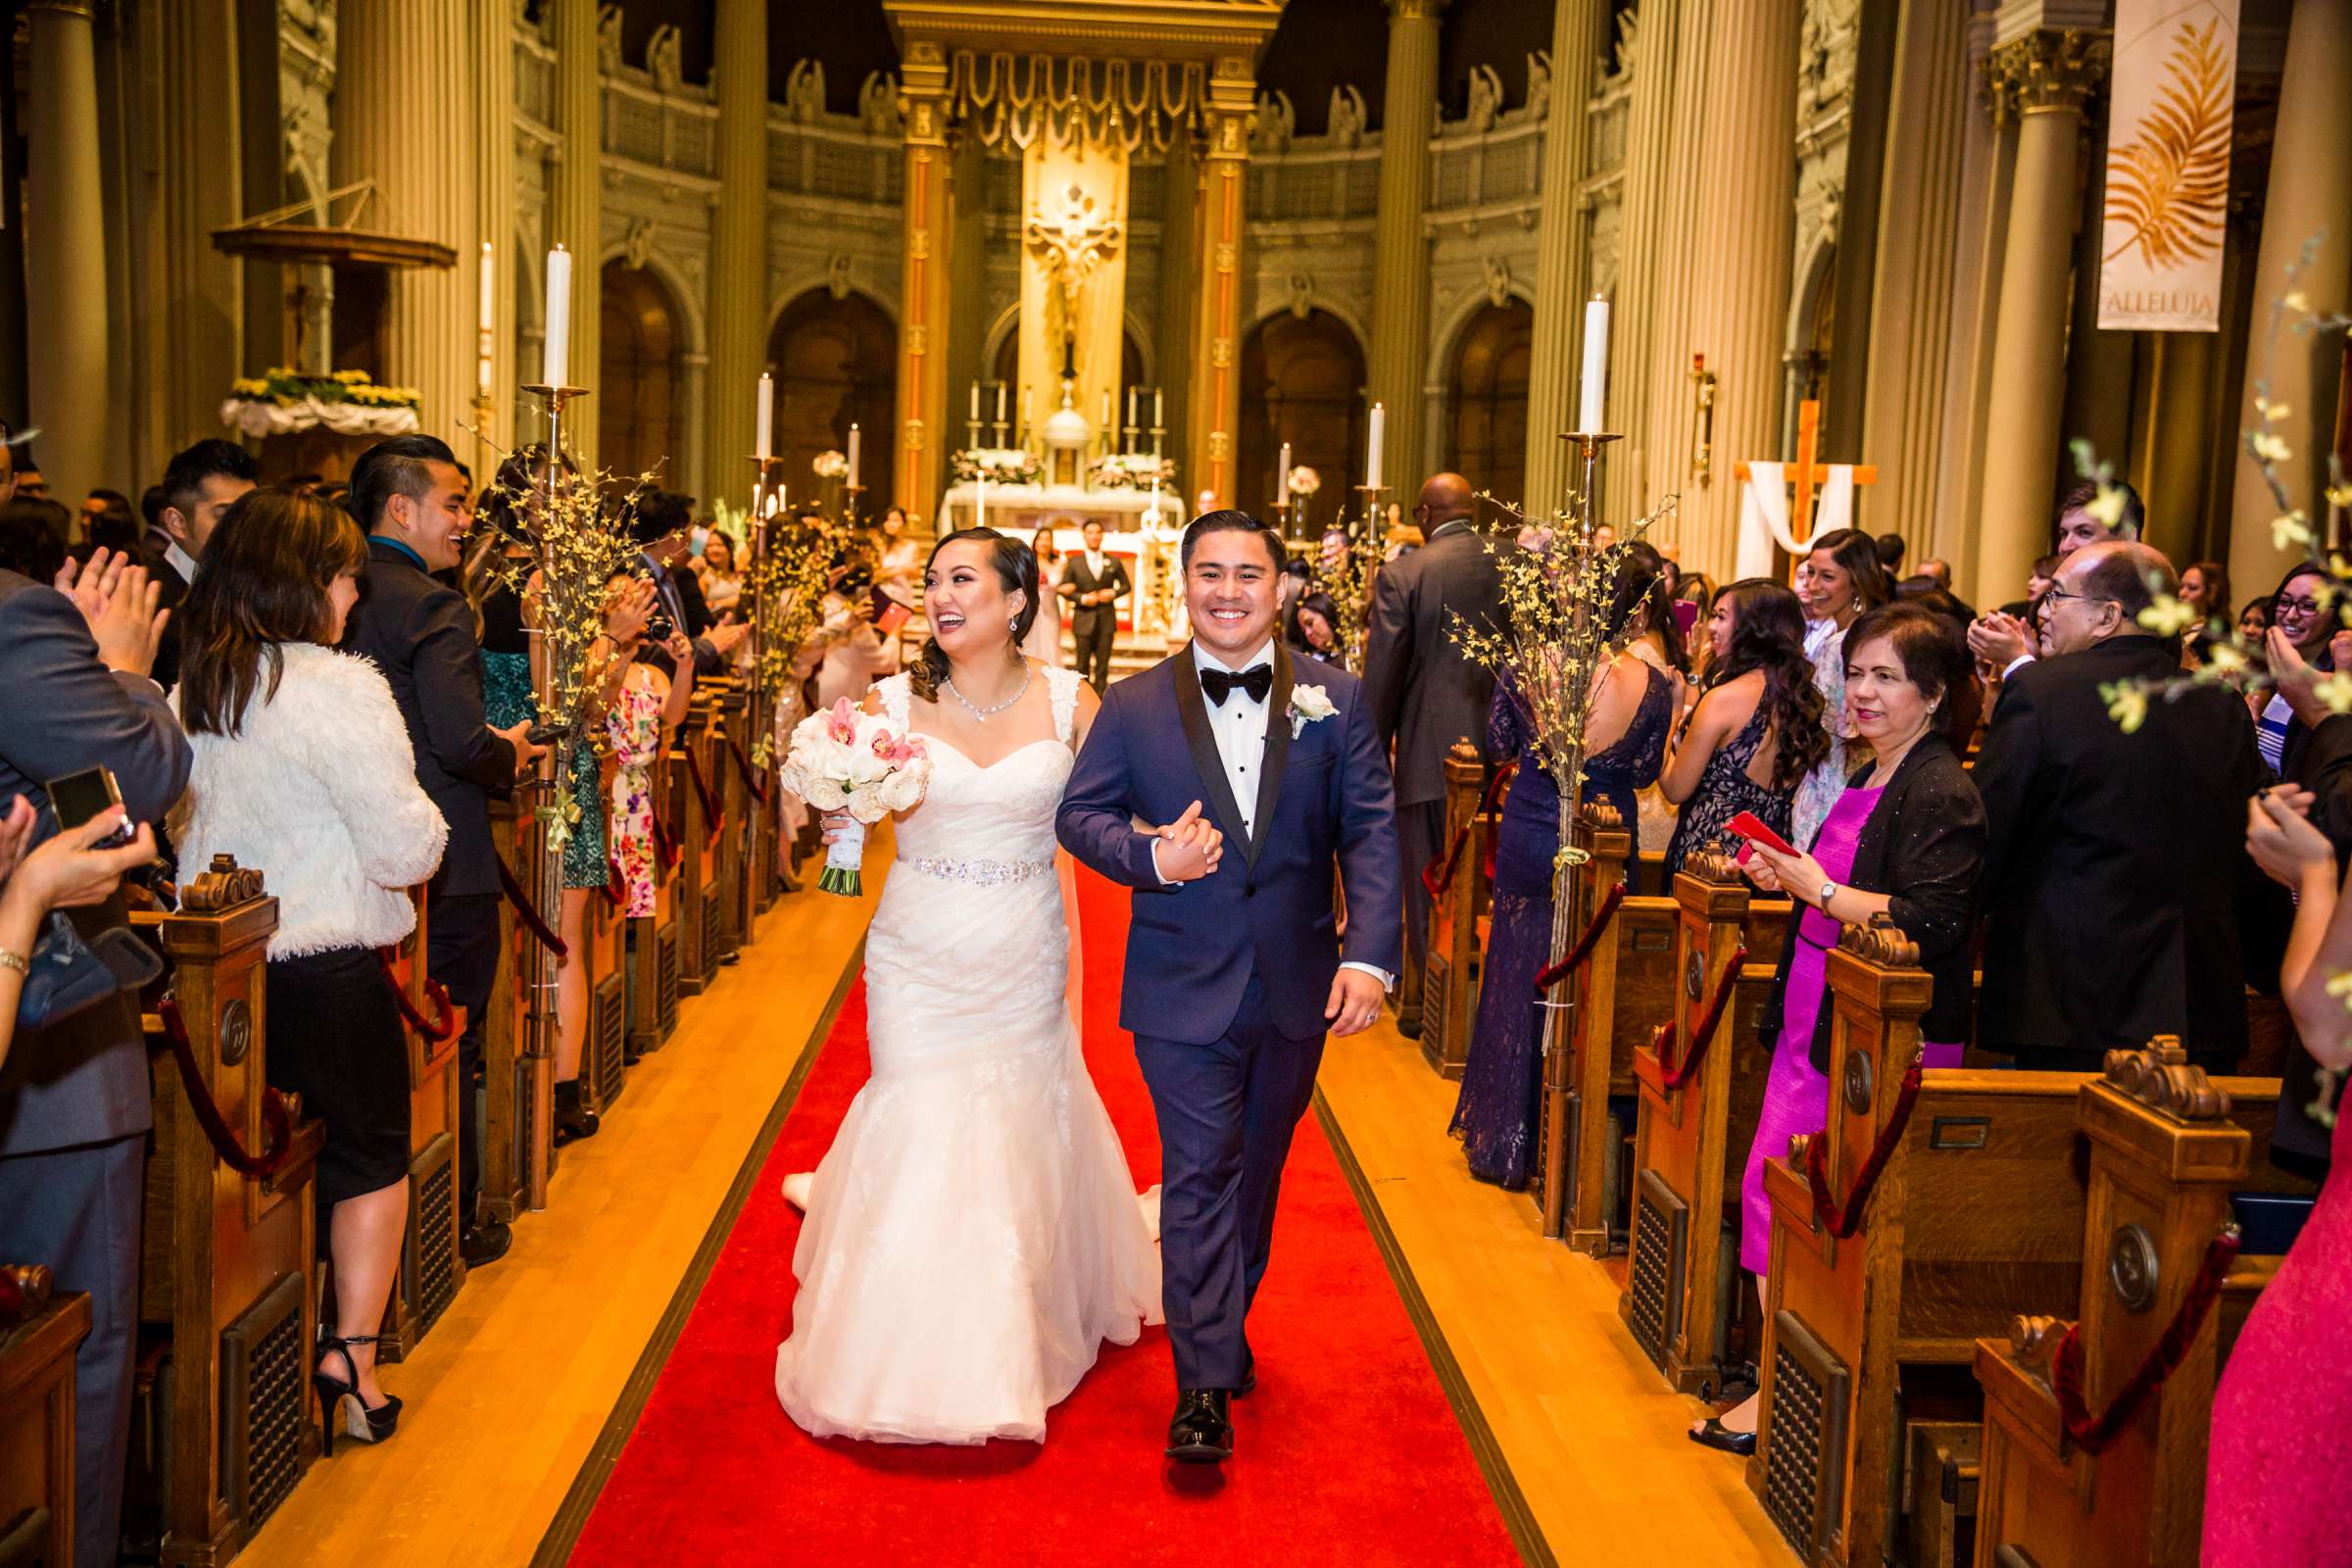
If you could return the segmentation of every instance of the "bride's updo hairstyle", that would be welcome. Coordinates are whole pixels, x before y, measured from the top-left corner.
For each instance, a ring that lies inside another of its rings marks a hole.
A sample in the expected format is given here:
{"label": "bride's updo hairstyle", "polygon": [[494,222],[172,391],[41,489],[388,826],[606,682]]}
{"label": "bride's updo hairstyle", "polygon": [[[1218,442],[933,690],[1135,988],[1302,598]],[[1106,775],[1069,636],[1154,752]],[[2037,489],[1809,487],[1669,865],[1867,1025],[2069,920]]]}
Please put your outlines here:
{"label": "bride's updo hairstyle", "polygon": [[[989,527],[978,526],[956,530],[940,539],[926,562],[924,575],[926,582],[940,553],[951,545],[969,542],[985,544],[1003,590],[1007,595],[1019,591],[1025,603],[1010,626],[1007,648],[1015,657],[1039,611],[1039,569],[1036,556],[1027,543]],[[910,692],[917,698],[935,704],[939,687],[949,676],[951,663],[935,637],[927,638],[914,664],[907,671]]]}

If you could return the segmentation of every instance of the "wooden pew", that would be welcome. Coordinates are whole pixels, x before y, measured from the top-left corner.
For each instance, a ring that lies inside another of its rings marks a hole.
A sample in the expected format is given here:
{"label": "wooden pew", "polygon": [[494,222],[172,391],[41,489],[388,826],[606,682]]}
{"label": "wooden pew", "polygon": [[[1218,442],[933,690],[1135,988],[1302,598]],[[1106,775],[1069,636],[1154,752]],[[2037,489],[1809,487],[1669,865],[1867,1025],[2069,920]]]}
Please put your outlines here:
{"label": "wooden pew", "polygon": [[757,815],[746,782],[747,772],[734,759],[749,726],[748,694],[740,678],[730,678],[718,689],[709,783],[721,806],[723,823],[718,847],[717,897],[711,917],[713,933],[710,945],[716,965],[736,963],[749,931],[750,827]]}
{"label": "wooden pew", "polygon": [[1670,1031],[1635,1048],[1633,1064],[1640,1101],[1635,1143],[1631,1255],[1619,1312],[1672,1388],[1710,1396],[1723,1385],[1740,1270],[1725,1213],[1738,1214],[1742,1161],[1755,1133],[1773,1054],[1759,1030],[1776,975],[1779,945],[1760,955],[1749,943],[1750,888],[1729,857],[1705,850],[1690,856],[1675,880],[1678,931]]}
{"label": "wooden pew", "polygon": [[[1675,1014],[1680,906],[1670,895],[1624,899],[1578,974],[1573,1040],[1564,1048],[1556,1041],[1545,1061],[1543,1121],[1544,1231],[1590,1256],[1604,1256],[1626,1232],[1627,1199],[1619,1184],[1624,1132],[1609,1103],[1635,1097],[1634,1055],[1655,1028]],[[1573,828],[1576,843],[1592,856],[1573,926],[1583,932],[1609,890],[1620,883],[1634,843],[1630,828],[1607,804],[1588,804]],[[1776,963],[1791,906],[1786,899],[1749,900],[1743,927],[1750,963]]]}
{"label": "wooden pew", "polygon": [[[748,812],[747,888],[742,924],[746,944],[752,941],[757,928],[753,916],[770,909],[781,893],[780,870],[788,848],[782,843],[774,764],[778,753],[771,737],[774,724],[774,702],[759,690],[755,681],[751,686],[745,726],[734,738],[740,750],[740,761],[754,766],[759,796]],[[763,740],[769,743],[770,762],[763,766],[753,762]]]}
{"label": "wooden pew", "polygon": [[625,993],[630,1040],[642,1054],[659,1050],[675,1030],[682,986],[680,966],[680,892],[685,874],[684,839],[687,785],[678,776],[683,770],[667,751],[653,763],[652,794],[656,828],[653,859],[656,887],[655,913],[627,920]]}
{"label": "wooden pew", "polygon": [[1443,764],[1446,787],[1445,844],[1451,858],[1442,862],[1443,892],[1432,896],[1425,965],[1421,981],[1421,1053],[1429,1065],[1449,1080],[1461,1078],[1477,1004],[1483,953],[1479,921],[1492,906],[1486,868],[1494,827],[1480,810],[1486,786],[1485,765],[1467,739],[1454,743]]}
{"label": "wooden pew", "polygon": [[[610,1110],[625,1089],[628,1022],[624,973],[626,962],[626,921],[607,890],[590,894],[584,926],[585,951],[568,954],[568,961],[586,965],[587,1011],[580,1068],[580,1079],[585,1106],[601,1115]],[[612,756],[603,759],[598,801],[608,816],[617,764]]]}
{"label": "wooden pew", "polygon": [[464,1282],[466,1268],[459,1250],[460,1224],[457,1157],[458,1040],[464,1024],[463,1011],[450,1005],[446,993],[430,983],[424,960],[430,912],[424,887],[410,889],[416,910],[416,926],[386,960],[396,989],[403,999],[412,1091],[410,1200],[397,1286],[388,1303],[378,1345],[378,1360],[400,1361],[410,1353],[448,1308]]}
{"label": "wooden pew", "polygon": [[[220,856],[209,869],[183,882],[179,913],[133,915],[133,925],[152,933],[172,964],[167,991],[149,1017],[155,1143],[147,1168],[140,1294],[140,1320],[169,1331],[172,1367],[159,1418],[169,1491],[160,1500],[165,1564],[226,1562],[289,1494],[316,1453],[309,1378],[317,1326],[315,1174],[324,1129],[267,1089],[269,1041],[265,957],[279,912],[257,873]],[[263,1161],[269,1174],[245,1175],[223,1158],[206,1130],[171,1042],[173,1019],[183,1032],[199,1094],[216,1108],[237,1154]],[[271,1104],[283,1103],[285,1121],[272,1124]]]}
{"label": "wooden pew", "polygon": [[[2090,1145],[2090,1173],[2076,1323],[2048,1316],[2020,1316],[2007,1338],[1978,1340],[1974,1367],[1985,1400],[1976,1562],[1989,1568],[2020,1552],[2042,1568],[2189,1568],[2198,1562],[2212,1399],[2226,1347],[2219,1303],[2201,1319],[2183,1359],[2096,1454],[2067,1439],[2050,1365],[2070,1328],[2077,1336],[2082,1413],[2095,1417],[2108,1409],[2145,1357],[2168,1334],[2214,1243],[2232,1226],[2230,1195],[2245,1190],[2310,1189],[2269,1167],[2262,1126],[2276,1110],[2278,1079],[2206,1079],[2168,1039],[2146,1051],[2110,1054],[2105,1076],[2081,1089],[2077,1118]],[[2245,1257],[2230,1267],[2242,1305],[2278,1260]]]}
{"label": "wooden pew", "polygon": [[[501,901],[499,958],[483,1031],[484,1098],[482,1164],[483,1203],[491,1218],[510,1222],[521,1212],[545,1209],[553,1163],[553,1063],[539,1052],[527,984],[534,941],[510,903]],[[526,806],[494,799],[490,804],[495,850],[524,890],[536,887],[535,864],[541,842]]]}
{"label": "wooden pew", "polygon": [[673,797],[681,862],[675,895],[679,992],[686,996],[699,995],[715,975],[716,960],[711,936],[717,892],[718,854],[712,831],[719,801],[710,790],[715,710],[713,694],[697,686],[688,712],[669,748],[669,782]]}
{"label": "wooden pew", "polygon": [[74,1487],[75,1349],[90,1330],[91,1310],[86,1293],[54,1294],[51,1271],[43,1265],[0,1265],[0,1564],[32,1563],[67,1565],[74,1561]]}

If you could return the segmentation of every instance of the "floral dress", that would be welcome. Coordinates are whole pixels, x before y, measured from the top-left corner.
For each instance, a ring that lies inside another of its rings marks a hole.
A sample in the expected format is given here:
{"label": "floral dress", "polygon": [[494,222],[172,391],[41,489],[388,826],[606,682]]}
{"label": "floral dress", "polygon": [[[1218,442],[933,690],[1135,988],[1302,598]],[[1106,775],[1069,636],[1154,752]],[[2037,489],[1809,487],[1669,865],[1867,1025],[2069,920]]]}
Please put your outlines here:
{"label": "floral dress", "polygon": [[648,683],[646,669],[634,668],[606,719],[616,764],[612,789],[610,845],[612,865],[618,871],[623,889],[621,911],[628,918],[646,918],[656,914],[656,870],[653,832],[654,813],[653,763],[661,754],[663,696]]}

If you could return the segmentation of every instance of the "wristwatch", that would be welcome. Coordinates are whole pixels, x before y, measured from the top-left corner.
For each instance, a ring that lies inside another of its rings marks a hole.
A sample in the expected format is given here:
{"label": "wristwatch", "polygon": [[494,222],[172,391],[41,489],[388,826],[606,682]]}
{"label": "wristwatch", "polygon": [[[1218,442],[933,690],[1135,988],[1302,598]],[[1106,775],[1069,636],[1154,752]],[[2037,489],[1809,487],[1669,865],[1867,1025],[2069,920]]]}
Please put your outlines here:
{"label": "wristwatch", "polygon": [[1828,902],[1840,890],[1840,885],[1833,880],[1825,880],[1818,892],[1816,906],[1826,913]]}

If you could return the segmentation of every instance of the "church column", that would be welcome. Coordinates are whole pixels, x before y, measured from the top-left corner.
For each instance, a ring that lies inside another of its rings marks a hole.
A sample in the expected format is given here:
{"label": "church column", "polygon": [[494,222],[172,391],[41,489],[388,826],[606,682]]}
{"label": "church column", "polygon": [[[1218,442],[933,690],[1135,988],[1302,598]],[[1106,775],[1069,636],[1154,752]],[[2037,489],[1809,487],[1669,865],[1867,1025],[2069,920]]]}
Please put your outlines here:
{"label": "church column", "polygon": [[[231,151],[245,134],[267,140],[273,155],[281,136],[274,114],[257,123],[241,124],[234,14],[220,0],[172,0],[159,9],[157,33],[154,150],[159,160],[162,241],[155,258],[164,329],[165,439],[172,449],[220,430],[218,413],[229,380],[250,368],[241,364],[245,268],[213,245],[212,232],[245,218],[239,156]],[[273,65],[277,46],[273,32],[267,51]],[[283,308],[272,299],[271,315]]]}
{"label": "church column", "polygon": [[1242,253],[1246,209],[1246,168],[1255,81],[1248,59],[1227,58],[1216,61],[1208,82],[1204,119],[1205,140],[1198,158],[1202,187],[1198,223],[1199,343],[1192,368],[1191,464],[1180,479],[1192,496],[1213,491],[1216,507],[1263,507],[1265,499],[1236,495],[1240,392],[1239,343],[1242,332]]}
{"label": "church column", "polygon": [[1682,237],[1714,257],[1696,269],[1693,346],[1717,373],[1709,485],[1683,489],[1679,533],[1686,562],[1722,572],[1734,566],[1740,505],[1734,466],[1743,460],[1782,452],[1783,354],[1791,282],[1796,161],[1793,139],[1801,13],[1800,0],[1739,0],[1713,7],[1704,167],[1697,224]]}
{"label": "church column", "polygon": [[744,459],[754,451],[757,381],[767,352],[767,204],[768,10],[765,0],[717,0],[714,34],[717,195],[712,220],[706,336],[709,368],[703,377],[704,489],[708,495],[747,495],[752,476]]}
{"label": "church column", "polygon": [[474,178],[476,116],[449,114],[450,99],[470,93],[473,77],[468,59],[472,39],[465,0],[344,0],[338,9],[339,56],[351,66],[339,74],[333,158],[339,181],[372,178],[376,191],[368,220],[401,235],[449,245],[456,253],[455,267],[399,269],[391,272],[382,375],[390,383],[414,386],[420,394],[420,427],[464,454],[471,444],[460,424],[470,419],[474,392],[478,273]]}
{"label": "church column", "polygon": [[2076,30],[2037,29],[1995,49],[1991,67],[1996,115],[2015,109],[2019,120],[1993,344],[1977,563],[1973,591],[1980,602],[1994,603],[2023,588],[2033,561],[2047,549],[2062,436],[2070,275],[2080,201],[2078,171],[2084,105],[2106,70],[2106,40]]}
{"label": "church column", "polygon": [[[2271,309],[2291,288],[2285,274],[2308,241],[2326,229],[2326,240],[2293,284],[2317,315],[2343,312],[2352,288],[2352,0],[2296,0],[2291,18],[2265,200],[2253,294],[2253,323],[2237,429],[2268,429],[2285,440],[2293,456],[2279,466],[2293,505],[2308,511],[2318,528],[2326,517],[2326,459],[2337,398],[2351,394],[2336,388],[2338,354],[2316,352],[2309,336],[2279,332],[2275,347],[2265,342]],[[2271,546],[2270,523],[2278,511],[2256,466],[2244,457],[2241,437],[2232,479],[2230,565],[2232,580],[2254,590],[2282,573],[2286,559]],[[2288,417],[2266,422],[2254,404],[2258,382],[2267,378],[2269,400],[2288,406]]]}
{"label": "church column", "polygon": [[94,282],[104,248],[92,9],[87,5],[46,0],[29,7],[29,115],[26,130],[30,234],[25,248],[27,345],[41,373],[30,378],[30,419],[44,431],[36,450],[55,497],[74,507],[92,485],[126,483],[130,476],[106,472],[110,332],[106,294]]}
{"label": "church column", "polygon": [[[493,301],[487,403],[476,403],[479,458],[473,465],[477,480],[488,483],[494,450],[512,448],[517,426],[518,366],[516,351],[516,270],[520,264],[519,232],[514,220],[516,201],[515,138],[510,106],[515,101],[514,17],[509,7],[473,6],[469,21],[476,102],[483,106],[475,162],[476,250],[483,240],[492,244]],[[479,260],[460,256],[461,294],[469,304],[469,320],[475,327],[475,387],[479,386]],[[452,441],[463,454],[466,445]]]}
{"label": "church column", "polygon": [[[1653,231],[1648,240],[1646,340],[1641,347],[1648,362],[1644,406],[1629,440],[1637,445],[1639,508],[1648,509],[1669,493],[1682,497],[1685,510],[1662,528],[1657,542],[1675,546],[1688,569],[1711,569],[1720,564],[1704,562],[1689,548],[1703,492],[1695,466],[1698,418],[1690,368],[1699,324],[1696,294],[1701,267],[1737,253],[1710,249],[1702,259],[1692,237],[1708,231],[1699,207],[1704,171],[1710,157],[1708,60],[1718,0],[1681,0],[1664,70],[1671,84],[1658,125],[1656,155],[1666,166],[1659,176]],[[1644,60],[1653,45],[1669,41],[1643,37]],[[1717,356],[1709,355],[1709,368],[1720,368]]]}
{"label": "church column", "polygon": [[868,507],[873,515],[894,502],[935,519],[943,487],[943,458],[948,445],[946,378],[952,205],[950,187],[951,160],[946,114],[951,69],[940,44],[915,39],[908,44],[902,68],[905,113],[904,249],[897,391],[898,432],[893,465],[862,458],[874,470],[859,479],[870,487]]}
{"label": "church column", "polygon": [[[573,256],[568,330],[569,380],[602,396],[602,95],[598,0],[552,0],[555,55],[554,111],[561,141],[548,209],[548,240],[564,244]],[[589,467],[596,466],[601,407],[592,401],[573,410],[564,427],[564,446]],[[544,440],[544,425],[527,416],[518,429],[527,438]],[[538,368],[526,367],[535,381]]]}
{"label": "church column", "polygon": [[1871,510],[1877,531],[1899,532],[1926,556],[1949,547],[1936,536],[1936,485],[1949,349],[1958,227],[1958,191],[1968,105],[1968,15],[1944,0],[1904,0],[1898,23],[1883,170],[1870,333],[1859,449],[1838,457],[1878,463],[1882,478]]}
{"label": "church column", "polygon": [[1430,141],[1434,130],[1439,61],[1439,17],[1446,0],[1391,0],[1375,237],[1372,326],[1368,371],[1372,399],[1387,406],[1384,476],[1404,501],[1408,512],[1424,474],[1424,388],[1429,327],[1429,246],[1423,229],[1430,175]]}
{"label": "church column", "polygon": [[[1626,19],[1634,79],[1627,125],[1618,292],[1612,316],[1607,410],[1627,435],[1618,452],[1602,458],[1606,501],[1603,515],[1622,521],[1640,514],[1648,493],[1643,477],[1656,434],[1647,416],[1652,378],[1652,334],[1659,313],[1657,275],[1662,248],[1662,222],[1673,167],[1670,140],[1681,0],[1647,0]],[[1680,377],[1680,367],[1661,363],[1658,375]]]}
{"label": "church column", "polygon": [[1574,395],[1583,349],[1583,311],[1587,220],[1576,199],[1587,162],[1590,110],[1607,7],[1598,0],[1557,0],[1551,45],[1553,87],[1549,117],[1544,133],[1540,255],[1528,403],[1525,512],[1540,517],[1569,503],[1572,477],[1558,433],[1573,427],[1576,412]]}

